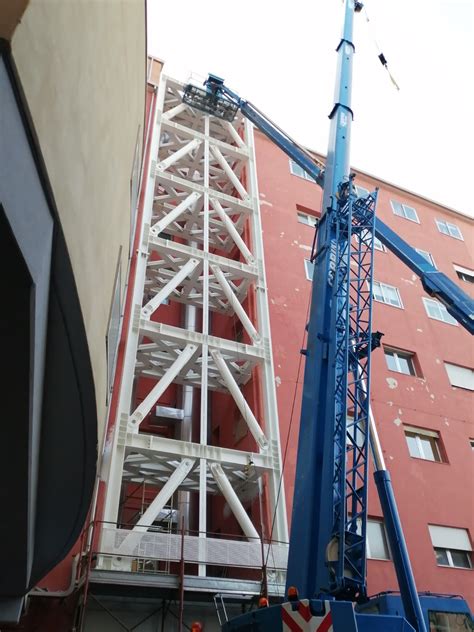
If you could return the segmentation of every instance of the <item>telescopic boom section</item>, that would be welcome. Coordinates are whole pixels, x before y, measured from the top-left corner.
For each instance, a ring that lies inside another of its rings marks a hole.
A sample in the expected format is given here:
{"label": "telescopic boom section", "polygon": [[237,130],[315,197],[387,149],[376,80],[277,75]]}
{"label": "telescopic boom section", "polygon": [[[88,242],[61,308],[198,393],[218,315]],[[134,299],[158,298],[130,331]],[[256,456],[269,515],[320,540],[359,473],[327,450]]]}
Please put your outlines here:
{"label": "telescopic boom section", "polygon": [[[348,375],[348,353],[350,348],[349,307],[350,252],[353,204],[351,200],[345,209],[344,198],[351,194],[349,179],[349,152],[352,118],[351,99],[352,68],[354,49],[352,41],[354,1],[346,0],[342,39],[337,48],[338,60],[335,103],[330,115],[330,131],[323,190],[323,211],[318,227],[307,345],[300,430],[303,441],[299,441],[291,529],[287,584],[297,586],[302,594],[309,597],[332,595],[350,600],[365,597],[365,540],[357,531],[356,517],[365,532],[367,476],[366,468],[357,482],[357,494],[360,500],[352,521],[345,500],[346,466],[345,452]],[[345,564],[345,558],[351,539],[354,545],[349,564]],[[361,448],[365,462],[367,458],[367,442],[364,437]],[[363,429],[359,427],[353,431],[358,435]],[[371,269],[367,278],[371,288]],[[373,235],[373,225],[368,234]]]}

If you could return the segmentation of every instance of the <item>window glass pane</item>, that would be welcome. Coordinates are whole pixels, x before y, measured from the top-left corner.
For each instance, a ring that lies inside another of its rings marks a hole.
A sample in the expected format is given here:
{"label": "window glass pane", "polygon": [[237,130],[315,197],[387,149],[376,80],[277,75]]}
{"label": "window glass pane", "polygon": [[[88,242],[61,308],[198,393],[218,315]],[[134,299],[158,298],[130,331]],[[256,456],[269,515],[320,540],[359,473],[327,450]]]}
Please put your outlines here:
{"label": "window glass pane", "polygon": [[396,289],[389,286],[384,286],[383,289],[386,299],[386,301],[390,303],[392,305],[396,305],[397,307],[400,303],[398,293]]}
{"label": "window glass pane", "polygon": [[389,559],[388,547],[387,545],[383,523],[372,520],[368,520],[367,525],[367,538],[369,543],[370,557],[380,559]]}
{"label": "window glass pane", "polygon": [[384,298],[381,289],[380,284],[374,281],[373,286],[373,291],[374,299],[378,301],[384,302]]}
{"label": "window glass pane", "polygon": [[447,227],[446,223],[439,220],[436,220],[436,221],[438,228],[439,231],[444,234],[449,235],[448,227]]}
{"label": "window glass pane", "polygon": [[427,460],[441,462],[442,460],[439,445],[439,436],[437,432],[428,430],[425,431],[421,430],[418,432],[409,427],[405,427],[405,435],[410,456]]}
{"label": "window glass pane", "polygon": [[469,273],[456,270],[456,273],[459,279],[470,283],[474,283],[474,272],[473,274],[469,274]]}
{"label": "window glass pane", "polygon": [[436,561],[438,565],[449,566],[449,562],[446,550],[441,548],[435,548]]}
{"label": "window glass pane", "polygon": [[396,359],[393,353],[389,352],[385,352],[385,356],[387,364],[389,370],[396,371],[398,370],[397,365]]}
{"label": "window glass pane", "polygon": [[441,316],[439,308],[438,303],[429,299],[423,299],[425,306],[426,310],[429,317],[440,320]]}
{"label": "window glass pane", "polygon": [[411,360],[411,359],[399,355],[398,357],[399,365],[399,371],[402,373],[408,374],[410,375],[414,375],[413,366]]}
{"label": "window glass pane", "polygon": [[369,191],[365,188],[360,186],[356,186],[355,188],[358,196],[361,197],[365,198],[369,196]]}
{"label": "window glass pane", "polygon": [[451,324],[457,324],[457,322],[448,312],[446,308],[443,304],[440,303],[439,306],[442,320]]}
{"label": "window glass pane", "polygon": [[403,206],[405,212],[405,216],[409,219],[418,222],[418,219],[416,211],[411,207],[407,206]]}
{"label": "window glass pane", "polygon": [[309,214],[301,212],[297,212],[297,216],[298,222],[314,227],[317,223],[317,218]]}
{"label": "window glass pane", "polygon": [[443,317],[441,307],[437,302],[430,302],[430,306],[431,312],[434,318],[441,320],[443,320]]}
{"label": "window glass pane", "polygon": [[[374,236],[374,248],[377,250],[384,251],[384,247],[382,243],[378,238]],[[474,277],[473,280],[474,282]]]}
{"label": "window glass pane", "polygon": [[304,177],[305,172],[304,171],[297,163],[292,160],[290,160],[290,169],[291,173],[300,177]]}
{"label": "window glass pane", "polygon": [[403,216],[404,216],[403,208],[402,204],[396,201],[391,200],[391,203],[393,211],[396,215]]}
{"label": "window glass pane", "polygon": [[435,461],[439,461],[439,458],[436,458],[436,447],[437,446],[433,445],[434,440],[428,437],[418,436],[421,443],[423,454],[423,458],[427,460]]}
{"label": "window glass pane", "polygon": [[309,260],[305,260],[305,270],[308,281],[313,279],[314,267],[314,263],[313,263]]}
{"label": "window glass pane", "polygon": [[373,296],[375,300],[388,304],[400,307],[402,307],[400,298],[398,292],[397,288],[378,282],[373,282]]}
{"label": "window glass pane", "polygon": [[406,439],[409,451],[410,456],[417,458],[420,458],[421,456],[416,438],[415,434],[410,433],[406,433]]}
{"label": "window glass pane", "polygon": [[[361,232],[361,241],[368,247],[370,247],[371,243],[370,235],[369,231],[365,230]],[[381,241],[374,235],[373,237],[374,247],[377,250],[384,251],[385,249]]]}
{"label": "window glass pane", "polygon": [[465,632],[473,629],[469,615],[465,613],[454,613],[434,611],[428,611],[429,615],[430,632]]}
{"label": "window glass pane", "polygon": [[346,444],[353,447],[353,441],[360,448],[364,447],[365,435],[365,422],[360,421],[356,428],[354,425],[354,418],[350,416],[347,416],[347,429],[346,433],[347,437]]}
{"label": "window glass pane", "polygon": [[432,257],[430,253],[427,251],[422,250],[420,249],[416,249],[417,253],[421,255],[427,262],[434,266],[434,262]]}
{"label": "window glass pane", "polygon": [[308,224],[308,217],[306,214],[298,212],[297,214],[297,218],[299,223]]}
{"label": "window glass pane", "polygon": [[451,554],[453,565],[457,567],[464,568],[470,568],[471,566],[468,552],[464,551],[454,550],[450,550]]}
{"label": "window glass pane", "polygon": [[447,227],[450,235],[458,239],[463,239],[460,229],[455,225],[453,224],[447,223]]}
{"label": "window glass pane", "polygon": [[457,321],[448,313],[446,307],[441,303],[435,300],[423,297],[423,301],[425,305],[425,308],[429,317],[435,319],[440,320],[453,325],[457,325]]}

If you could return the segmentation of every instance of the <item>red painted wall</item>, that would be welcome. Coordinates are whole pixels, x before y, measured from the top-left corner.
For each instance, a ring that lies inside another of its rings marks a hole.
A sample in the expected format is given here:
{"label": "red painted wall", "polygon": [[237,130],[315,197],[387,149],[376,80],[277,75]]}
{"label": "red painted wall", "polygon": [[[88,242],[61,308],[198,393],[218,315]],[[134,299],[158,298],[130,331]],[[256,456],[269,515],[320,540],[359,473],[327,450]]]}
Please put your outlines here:
{"label": "red painted wall", "polygon": [[[473,570],[437,567],[427,524],[435,524],[469,529],[471,540],[474,534],[473,509],[473,454],[468,439],[474,437],[472,391],[451,387],[442,361],[474,368],[472,339],[463,328],[428,318],[421,297],[426,296],[419,281],[408,268],[391,253],[375,251],[375,279],[397,287],[405,309],[374,302],[374,329],[384,332],[383,344],[415,353],[423,375],[422,379],[388,370],[382,348],[372,355],[372,404],[386,459],[392,478],[417,583],[419,590],[462,594],[474,604]],[[285,473],[285,483],[288,511],[291,516],[301,395],[304,366],[299,350],[304,346],[303,338],[311,286],[305,275],[304,259],[309,258],[314,230],[297,221],[297,209],[318,214],[321,203],[321,190],[316,184],[291,174],[287,157],[266,138],[256,133],[257,169],[264,236],[265,264],[269,294],[272,337],[281,433],[282,452],[288,439]],[[471,220],[442,207],[360,173],[355,183],[370,190],[380,187],[377,215],[413,246],[431,252],[438,268],[447,274],[465,291],[472,294],[473,285],[458,279],[453,267],[453,262],[474,270],[473,249],[474,226]],[[410,457],[403,430],[402,423],[439,431],[447,462],[437,463]],[[388,561],[368,560],[369,594],[397,588],[393,564]],[[416,208],[420,225],[392,213],[390,198]],[[463,233],[464,241],[443,235],[437,229],[435,218],[443,219],[457,225]],[[374,486],[370,484],[369,514],[374,517],[382,516]]]}

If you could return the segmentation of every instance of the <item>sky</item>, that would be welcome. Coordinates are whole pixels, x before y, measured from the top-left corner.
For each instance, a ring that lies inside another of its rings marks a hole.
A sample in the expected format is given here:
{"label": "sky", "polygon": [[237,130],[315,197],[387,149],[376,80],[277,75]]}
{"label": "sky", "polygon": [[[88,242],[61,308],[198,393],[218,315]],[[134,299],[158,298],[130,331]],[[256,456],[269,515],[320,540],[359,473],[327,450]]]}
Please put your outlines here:
{"label": "sky", "polygon": [[[352,166],[474,217],[474,195],[471,189],[474,165],[473,156],[474,71],[473,66],[474,0],[367,0],[364,11],[355,15],[354,43],[356,50],[354,61],[352,107],[354,114],[351,148]],[[164,61],[166,74],[182,81],[202,81],[210,71],[224,78],[230,88],[254,104],[301,144],[326,154],[329,128],[328,114],[332,110],[337,57],[335,50],[340,40],[343,16],[343,3],[339,0],[242,0],[235,2],[220,0],[186,0],[164,3],[159,0],[148,0],[148,52]],[[376,56],[382,51],[400,90],[396,89]]]}

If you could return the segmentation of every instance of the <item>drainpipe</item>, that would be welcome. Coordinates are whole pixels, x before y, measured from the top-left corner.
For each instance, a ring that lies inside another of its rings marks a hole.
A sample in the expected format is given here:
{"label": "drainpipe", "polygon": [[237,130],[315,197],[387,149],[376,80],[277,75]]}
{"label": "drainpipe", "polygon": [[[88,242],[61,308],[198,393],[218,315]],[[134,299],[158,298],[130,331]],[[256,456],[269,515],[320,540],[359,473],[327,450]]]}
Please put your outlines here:
{"label": "drainpipe", "polygon": [[71,575],[69,587],[63,591],[50,591],[36,587],[29,592],[29,596],[33,596],[55,598],[63,598],[68,596],[72,594],[76,588],[78,588],[83,582],[83,578],[80,579],[76,587],[76,577],[77,569],[79,561],[79,555],[77,555],[73,558],[71,570]]}
{"label": "drainpipe", "polygon": [[[183,418],[180,425],[180,440],[188,442],[192,442],[192,419],[194,399],[194,387],[186,385],[182,385],[181,406],[183,413]],[[178,524],[181,524],[185,532],[190,530],[190,492],[184,491],[178,491]],[[195,306],[186,305],[184,312],[184,329],[191,331],[196,331],[197,310]]]}

